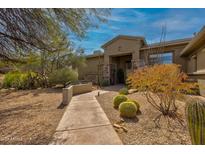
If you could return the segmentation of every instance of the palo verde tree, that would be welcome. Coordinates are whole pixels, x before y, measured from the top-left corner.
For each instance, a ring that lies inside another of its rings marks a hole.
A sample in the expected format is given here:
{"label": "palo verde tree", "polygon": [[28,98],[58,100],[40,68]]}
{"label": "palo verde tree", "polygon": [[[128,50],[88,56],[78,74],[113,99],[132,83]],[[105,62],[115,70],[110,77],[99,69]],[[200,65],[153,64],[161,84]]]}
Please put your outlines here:
{"label": "palo verde tree", "polygon": [[92,26],[97,26],[98,23],[106,21],[105,17],[109,15],[110,13],[109,9],[44,9],[19,9],[0,9],[0,57],[9,60],[14,60],[18,59],[21,55],[26,55],[28,51],[41,51],[55,52],[63,49],[69,44],[68,40],[71,33],[81,38],[85,36],[87,29]]}
{"label": "palo verde tree", "polygon": [[[90,27],[96,27],[101,22],[105,22],[106,17],[111,13],[109,9],[43,9],[0,9],[0,59],[4,59],[6,61],[18,62],[15,66],[19,71],[28,72],[33,72],[37,73],[37,77],[40,84],[41,82],[43,86],[48,86],[48,77],[54,72],[60,73],[65,76],[65,71],[69,74],[73,73],[69,69],[73,68],[75,69],[79,67],[83,64],[84,60],[82,55],[78,53],[78,49],[74,49],[71,42],[70,37],[83,38],[86,34],[86,30]],[[61,70],[59,69],[67,68],[67,70]]]}

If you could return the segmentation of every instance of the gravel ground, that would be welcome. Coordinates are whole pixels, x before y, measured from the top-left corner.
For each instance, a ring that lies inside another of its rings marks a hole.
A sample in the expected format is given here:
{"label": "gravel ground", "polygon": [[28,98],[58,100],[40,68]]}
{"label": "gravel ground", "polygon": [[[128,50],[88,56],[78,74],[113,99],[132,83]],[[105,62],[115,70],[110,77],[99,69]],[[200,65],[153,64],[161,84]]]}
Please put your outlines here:
{"label": "gravel ground", "polygon": [[[186,125],[186,121],[184,124],[184,127],[180,124],[174,120],[170,120],[170,125],[167,124],[167,120],[166,118],[162,116],[160,124],[161,124],[161,128],[157,128],[154,122],[153,123],[154,118],[160,114],[159,112],[154,109],[153,108],[140,93],[129,94],[128,97],[130,98],[138,101],[140,105],[140,109],[141,113],[139,113],[135,119],[123,119],[124,121],[123,123],[119,115],[119,111],[113,108],[112,101],[114,96],[115,96],[119,93],[112,91],[109,92],[101,95],[97,97],[96,97],[102,107],[107,115],[107,116],[113,125],[117,123],[124,127],[128,130],[127,132],[122,130],[122,129],[115,128],[116,131],[124,144],[161,144],[175,145],[184,144],[191,144],[190,139]],[[185,122],[184,110],[185,112],[185,106],[184,102],[179,102],[178,105],[179,109],[179,113],[181,113],[182,118]]]}
{"label": "gravel ground", "polygon": [[26,90],[14,92],[6,93],[0,93],[0,144],[48,144],[51,140],[51,139],[62,116],[65,108],[58,108],[61,103],[62,97],[61,89],[40,89],[38,90]]}

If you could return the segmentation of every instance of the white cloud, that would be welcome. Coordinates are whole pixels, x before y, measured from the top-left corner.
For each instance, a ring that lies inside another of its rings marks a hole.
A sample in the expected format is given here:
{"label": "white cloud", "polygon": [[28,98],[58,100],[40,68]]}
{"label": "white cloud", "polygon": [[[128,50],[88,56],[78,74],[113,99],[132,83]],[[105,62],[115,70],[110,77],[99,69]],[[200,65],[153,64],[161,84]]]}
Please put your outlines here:
{"label": "white cloud", "polygon": [[186,31],[195,27],[200,23],[201,19],[196,17],[193,18],[189,18],[189,16],[172,16],[174,17],[169,17],[165,19],[161,19],[156,21],[151,25],[156,28],[160,28],[164,25],[166,25],[167,29],[167,31],[172,32],[182,31]]}
{"label": "white cloud", "polygon": [[[141,22],[145,20],[146,18],[147,20],[147,18],[146,14],[143,13],[139,11],[131,9],[114,9],[116,10],[112,12],[111,16],[105,17],[108,21],[120,22],[131,23]],[[126,14],[128,15],[125,15]]]}

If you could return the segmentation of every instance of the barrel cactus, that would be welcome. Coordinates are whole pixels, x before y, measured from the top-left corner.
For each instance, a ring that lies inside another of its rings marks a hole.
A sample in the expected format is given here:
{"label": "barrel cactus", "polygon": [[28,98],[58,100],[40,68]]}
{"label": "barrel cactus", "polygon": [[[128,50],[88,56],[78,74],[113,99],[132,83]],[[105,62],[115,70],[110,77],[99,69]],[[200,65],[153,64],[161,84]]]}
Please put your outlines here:
{"label": "barrel cactus", "polygon": [[190,137],[191,135],[192,144],[197,145],[204,145],[205,143],[205,102],[197,99],[198,100],[193,100],[190,102],[188,104],[186,108],[186,112],[187,120],[189,129]]}
{"label": "barrel cactus", "polygon": [[123,88],[119,90],[119,94],[126,95],[128,95],[128,88],[124,87],[126,88]]}
{"label": "barrel cactus", "polygon": [[124,95],[118,95],[116,96],[115,96],[113,100],[113,104],[114,108],[118,109],[119,105],[123,102],[127,101],[129,99]]}
{"label": "barrel cactus", "polygon": [[127,101],[131,102],[135,103],[135,104],[137,108],[138,111],[140,108],[140,106],[138,102],[134,100],[130,99]]}
{"label": "barrel cactus", "polygon": [[124,102],[122,103],[121,103],[119,107],[120,115],[123,117],[129,118],[133,118],[136,117],[137,109],[137,105],[136,107],[135,103],[131,102]]}

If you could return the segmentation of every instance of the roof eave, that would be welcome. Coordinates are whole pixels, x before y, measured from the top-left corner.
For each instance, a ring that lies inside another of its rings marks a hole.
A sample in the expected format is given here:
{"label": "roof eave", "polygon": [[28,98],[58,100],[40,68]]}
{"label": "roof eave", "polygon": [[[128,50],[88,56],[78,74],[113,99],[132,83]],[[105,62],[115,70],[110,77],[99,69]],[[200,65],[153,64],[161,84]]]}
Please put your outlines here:
{"label": "roof eave", "polygon": [[86,55],[86,57],[85,55],[86,59],[91,58],[100,57],[104,56],[104,53],[100,53],[102,54],[98,54]]}
{"label": "roof eave", "polygon": [[186,56],[190,54],[192,52],[198,47],[204,44],[205,42],[205,27],[202,28],[202,29],[190,42],[182,51],[180,54],[180,56]]}
{"label": "roof eave", "polygon": [[[173,43],[163,45],[166,46],[164,47],[170,46],[181,45],[185,45],[189,43],[189,41],[185,41],[187,42],[183,42]],[[157,45],[155,46],[149,46],[141,48],[140,50],[146,50],[152,48],[150,49],[161,47],[162,45]]]}
{"label": "roof eave", "polygon": [[141,40],[145,43],[143,44],[147,44],[147,43],[144,37],[140,36],[135,36],[137,37],[134,36],[120,35],[117,36],[107,42],[100,47],[104,49],[106,48],[104,47],[106,47],[114,41],[120,38],[125,38],[139,40]]}

